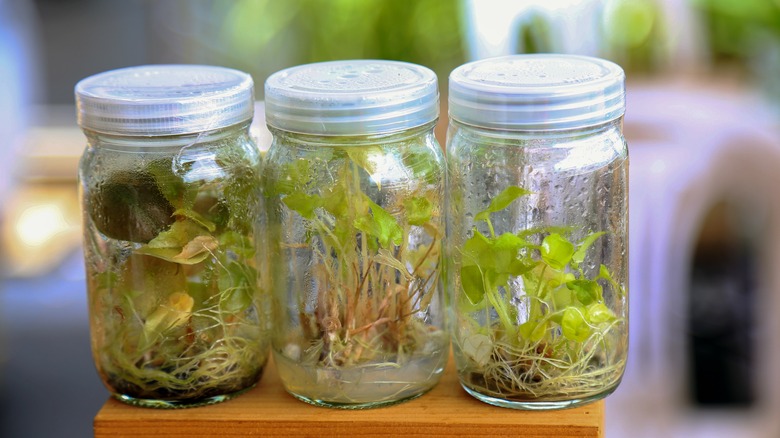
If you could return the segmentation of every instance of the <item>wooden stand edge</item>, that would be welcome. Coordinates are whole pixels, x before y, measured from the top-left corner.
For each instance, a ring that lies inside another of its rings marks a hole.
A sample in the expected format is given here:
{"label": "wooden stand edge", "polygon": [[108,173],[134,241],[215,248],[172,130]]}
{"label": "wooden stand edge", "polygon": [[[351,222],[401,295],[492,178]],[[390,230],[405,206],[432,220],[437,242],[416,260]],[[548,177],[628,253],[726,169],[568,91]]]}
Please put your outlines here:
{"label": "wooden stand edge", "polygon": [[232,400],[207,407],[171,410],[148,409],[129,406],[112,399],[108,400],[94,419],[95,437],[195,437],[218,436],[231,437],[264,436],[274,437],[283,436],[416,437],[501,436],[544,437],[604,437],[604,400],[577,408],[549,411],[521,411],[490,406],[471,397],[461,388],[451,358],[441,382],[430,392],[417,399],[390,407],[353,411],[315,407],[299,401],[285,392],[271,360],[258,387]]}

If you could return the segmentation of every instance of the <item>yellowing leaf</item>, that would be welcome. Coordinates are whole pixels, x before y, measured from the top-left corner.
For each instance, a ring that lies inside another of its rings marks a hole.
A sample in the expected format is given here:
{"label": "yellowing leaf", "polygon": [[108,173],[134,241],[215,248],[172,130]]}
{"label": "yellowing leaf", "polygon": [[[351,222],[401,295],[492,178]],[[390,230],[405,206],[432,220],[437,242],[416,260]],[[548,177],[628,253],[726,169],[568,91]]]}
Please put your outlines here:
{"label": "yellowing leaf", "polygon": [[204,236],[197,236],[183,247],[180,253],[173,257],[176,259],[192,259],[192,258],[205,253],[209,254],[216,249],[219,245],[218,241],[212,236],[202,235]]}
{"label": "yellowing leaf", "polygon": [[378,254],[374,257],[374,261],[377,263],[392,267],[400,273],[407,281],[411,281],[413,278],[404,264],[393,255],[394,254],[385,248],[378,249]]}
{"label": "yellowing leaf", "polygon": [[148,342],[153,342],[158,336],[167,331],[183,324],[189,319],[194,305],[194,299],[185,292],[175,292],[170,295],[166,301],[162,304],[150,315],[146,319],[144,323],[144,333],[145,337]]}
{"label": "yellowing leaf", "polygon": [[488,336],[481,334],[473,334],[464,338],[461,347],[464,353],[469,357],[479,366],[483,366],[487,364],[490,358],[493,348],[492,342]]}
{"label": "yellowing leaf", "polygon": [[177,257],[181,252],[181,248],[151,248],[147,246],[138,249],[135,253],[139,254],[151,256],[170,262],[187,265],[192,265],[203,262],[205,260],[211,255],[207,252],[202,252],[190,258],[181,258]]}

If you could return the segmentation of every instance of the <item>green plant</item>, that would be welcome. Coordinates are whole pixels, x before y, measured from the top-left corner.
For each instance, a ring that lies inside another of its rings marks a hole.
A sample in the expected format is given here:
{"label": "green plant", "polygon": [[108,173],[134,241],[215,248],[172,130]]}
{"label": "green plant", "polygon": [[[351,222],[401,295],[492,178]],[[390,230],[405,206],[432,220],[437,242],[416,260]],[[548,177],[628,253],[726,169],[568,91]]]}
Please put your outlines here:
{"label": "green plant", "polygon": [[[517,199],[531,193],[522,188],[511,185],[493,198],[488,208],[474,216],[475,223],[484,223],[490,234],[486,235],[474,228],[472,236],[461,247],[459,315],[475,315],[471,318],[462,316],[456,329],[458,347],[468,362],[466,384],[484,394],[511,400],[551,400],[581,396],[597,393],[616,384],[622,371],[624,358],[613,360],[609,352],[617,338],[618,327],[626,322],[613,312],[605,301],[604,288],[609,287],[620,301],[626,296],[622,286],[615,281],[606,266],[602,265],[594,278],[587,278],[584,267],[590,247],[606,233],[593,232],[574,244],[569,236],[575,230],[568,228],[546,228],[496,235],[490,216],[506,208]],[[523,291],[521,298],[512,293],[519,288]],[[522,279],[522,286],[518,287],[512,280]]]}
{"label": "green plant", "polygon": [[195,167],[193,161],[176,170],[173,157],[155,158],[136,169],[108,172],[85,191],[86,212],[97,233],[88,233],[86,249],[95,356],[101,373],[110,387],[129,401],[148,405],[195,404],[251,387],[259,377],[267,356],[260,310],[253,225],[259,193],[259,180],[256,170],[242,148],[234,144],[224,144],[214,156],[215,164],[232,178],[214,178],[204,181],[185,177]]}
{"label": "green plant", "polygon": [[[312,259],[305,265],[290,265],[289,271],[278,275],[292,278],[294,298],[288,298],[287,290],[277,292],[295,318],[290,330],[284,329],[275,345],[283,357],[301,367],[340,371],[332,374],[317,372],[311,386],[322,385],[328,390],[351,383],[343,370],[377,370],[386,366],[399,372],[413,361],[434,355],[437,363],[445,350],[446,343],[438,308],[439,256],[442,238],[440,205],[441,177],[437,155],[412,143],[404,147],[372,145],[318,148],[315,156],[296,159],[281,167],[272,186],[272,194],[291,220],[302,225],[305,230],[298,238],[283,241],[280,247],[287,259],[296,261],[301,253]],[[388,188],[377,177],[388,162],[409,171],[412,177]],[[381,389],[367,383],[377,383],[363,373],[358,384],[377,392],[365,398],[377,397],[378,392],[387,391],[388,400],[398,396],[399,389]],[[317,394],[324,399],[331,397],[346,403],[358,401],[354,389],[334,391],[329,395]],[[311,392],[316,388],[309,387],[301,390]],[[428,370],[425,379],[433,377]]]}

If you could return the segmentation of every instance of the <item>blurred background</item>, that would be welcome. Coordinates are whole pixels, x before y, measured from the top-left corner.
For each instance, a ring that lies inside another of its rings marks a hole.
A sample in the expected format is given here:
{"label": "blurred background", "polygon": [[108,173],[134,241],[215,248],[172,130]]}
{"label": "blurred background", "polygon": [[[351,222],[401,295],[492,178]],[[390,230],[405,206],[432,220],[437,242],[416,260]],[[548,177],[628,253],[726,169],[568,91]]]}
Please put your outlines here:
{"label": "blurred background", "polygon": [[[439,73],[444,113],[448,72],[466,61],[513,53],[561,52],[605,57],[622,65],[628,76],[625,127],[631,154],[631,247],[630,251],[631,341],[629,364],[622,386],[607,401],[607,437],[780,437],[780,226],[780,3],[775,0],[154,0],[0,0],[0,379],[0,437],[90,436],[93,417],[107,397],[91,362],[75,169],[85,141],[76,124],[72,89],[79,79],[109,69],[152,63],[204,63],[237,68],[253,74],[260,101],[264,79],[277,70],[302,63],[349,58],[397,59],[426,65]],[[269,144],[260,119],[255,127],[262,148]],[[444,116],[436,133],[444,145]]]}

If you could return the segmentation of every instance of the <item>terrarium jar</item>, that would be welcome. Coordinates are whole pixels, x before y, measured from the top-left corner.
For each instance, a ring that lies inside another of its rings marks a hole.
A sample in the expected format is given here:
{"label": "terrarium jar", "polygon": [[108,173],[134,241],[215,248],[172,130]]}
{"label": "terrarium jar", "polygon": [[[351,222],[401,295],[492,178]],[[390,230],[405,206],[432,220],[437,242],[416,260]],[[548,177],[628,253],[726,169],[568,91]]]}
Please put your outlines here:
{"label": "terrarium jar", "polygon": [[139,406],[173,408],[221,402],[254,386],[261,375],[269,353],[268,306],[259,287],[261,246],[259,236],[262,219],[260,176],[261,157],[248,132],[253,112],[253,82],[246,73],[218,67],[183,65],[155,65],[109,71],[81,80],[75,89],[79,123],[88,140],[80,166],[86,268],[93,357],[102,380],[116,399]]}
{"label": "terrarium jar", "polygon": [[448,202],[447,269],[454,354],[460,382],[468,393],[489,404],[520,409],[544,409],[577,406],[606,396],[618,386],[625,367],[627,350],[628,164],[626,143],[621,131],[624,108],[624,73],[618,65],[600,59],[563,55],[519,55],[479,61],[461,66],[451,73],[449,87],[450,124],[447,148],[448,178]]}
{"label": "terrarium jar", "polygon": [[438,114],[437,79],[431,70],[408,63],[364,60],[320,63],[291,68],[272,75],[265,84],[266,121],[275,138],[269,152],[264,185],[268,199],[269,240],[272,244],[275,322],[272,341],[275,363],[286,390],[299,399],[320,406],[355,409],[393,404],[422,395],[438,382],[447,359],[449,340],[444,325],[445,312],[439,274],[444,224],[443,211],[444,177],[442,153],[432,133]]}

